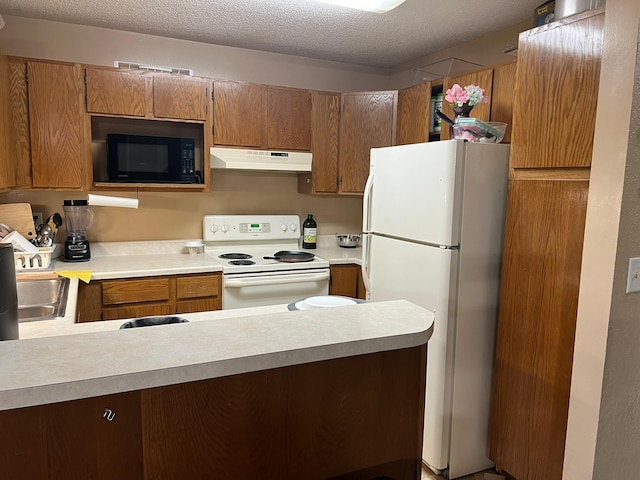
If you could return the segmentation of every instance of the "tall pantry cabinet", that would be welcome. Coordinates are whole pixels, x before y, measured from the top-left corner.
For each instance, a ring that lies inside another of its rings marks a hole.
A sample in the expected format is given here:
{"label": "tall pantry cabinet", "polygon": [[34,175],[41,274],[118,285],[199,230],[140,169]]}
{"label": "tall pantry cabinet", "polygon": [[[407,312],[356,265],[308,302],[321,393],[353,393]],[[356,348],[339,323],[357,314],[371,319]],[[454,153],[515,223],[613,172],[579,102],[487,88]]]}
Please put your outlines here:
{"label": "tall pantry cabinet", "polygon": [[489,457],[496,463],[497,469],[518,480],[560,480],[562,475],[580,276],[582,250],[595,122],[605,10],[596,9],[521,33],[519,39],[504,250],[491,417]]}

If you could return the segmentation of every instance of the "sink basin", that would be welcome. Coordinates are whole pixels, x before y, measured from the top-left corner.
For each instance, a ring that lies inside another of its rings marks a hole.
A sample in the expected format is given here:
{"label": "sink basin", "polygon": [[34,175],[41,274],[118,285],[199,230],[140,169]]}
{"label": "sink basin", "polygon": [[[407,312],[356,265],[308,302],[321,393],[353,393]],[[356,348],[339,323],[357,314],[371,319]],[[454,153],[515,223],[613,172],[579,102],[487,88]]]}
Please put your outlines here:
{"label": "sink basin", "polygon": [[66,308],[67,299],[69,288],[69,278],[56,278],[54,279],[28,280],[18,280],[17,285],[18,309],[18,316],[19,322],[46,320],[64,316]]}

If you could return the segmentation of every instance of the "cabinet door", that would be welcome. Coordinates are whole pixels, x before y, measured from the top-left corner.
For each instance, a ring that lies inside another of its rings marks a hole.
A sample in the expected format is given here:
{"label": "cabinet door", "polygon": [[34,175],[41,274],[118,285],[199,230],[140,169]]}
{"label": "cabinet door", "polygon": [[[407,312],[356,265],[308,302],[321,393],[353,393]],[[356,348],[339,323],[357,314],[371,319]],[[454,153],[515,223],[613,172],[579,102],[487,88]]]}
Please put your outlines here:
{"label": "cabinet door", "polygon": [[515,97],[515,93],[516,61],[508,63],[494,66],[492,96],[490,100],[491,104],[491,121],[507,123],[507,128],[501,143],[510,143],[513,124],[513,109]]}
{"label": "cabinet door", "polygon": [[311,118],[312,112],[311,91],[305,90],[276,87],[269,86],[268,91],[267,116],[267,148],[274,149],[311,151]]}
{"label": "cabinet door", "polygon": [[266,122],[267,86],[231,81],[214,81],[214,99],[213,112],[214,132],[213,139],[215,145],[241,146],[259,148],[264,147],[267,143]]}
{"label": "cabinet door", "polygon": [[588,181],[552,180],[511,180],[509,184],[502,277],[490,428],[490,458],[500,467],[517,479],[561,480],[562,473],[581,263],[588,190]]}
{"label": "cabinet door", "polygon": [[12,138],[11,122],[10,107],[10,97],[9,64],[6,56],[0,54],[0,190],[15,186],[15,159]]}
{"label": "cabinet door", "polygon": [[604,22],[604,13],[554,28],[537,29],[521,34],[519,43],[516,85],[518,100],[514,106],[513,143],[511,153],[512,168],[577,167],[587,167],[591,164],[599,81]]}
{"label": "cabinet door", "polygon": [[27,62],[30,132],[33,187],[67,188],[81,188],[85,182],[84,175],[91,162],[90,153],[90,134],[85,115],[84,100],[84,80],[81,65]]}
{"label": "cabinet door", "polygon": [[312,92],[312,119],[311,123],[312,137],[312,151],[313,155],[312,172],[299,175],[298,184],[298,193],[338,193],[338,153],[340,93]]}
{"label": "cabinet door", "polygon": [[342,112],[340,132],[339,171],[339,193],[362,194],[369,171],[370,148],[389,146],[393,145],[395,140],[395,123],[397,107],[397,91],[347,93],[342,95]]}
{"label": "cabinet door", "polygon": [[142,278],[119,280],[106,280],[102,282],[102,296],[104,305],[110,305],[140,302],[163,301],[169,301],[172,297],[170,281],[169,277],[151,277],[147,278]]}
{"label": "cabinet door", "polygon": [[208,101],[209,81],[204,78],[198,78],[183,76],[155,75],[153,82],[153,108],[155,117],[192,120],[206,120],[208,111]]}
{"label": "cabinet door", "polygon": [[[493,67],[452,77],[445,78],[443,85],[445,96],[446,90],[451,88],[456,83],[463,87],[473,84],[485,89],[485,95],[489,97],[489,102],[476,105],[471,112],[471,116],[487,122],[491,119],[491,103],[493,79]],[[452,119],[456,116],[447,100],[443,100],[442,112]],[[441,133],[441,139],[446,140],[451,138],[449,125],[443,122],[443,127]]]}
{"label": "cabinet door", "polygon": [[31,166],[31,146],[29,116],[29,107],[27,81],[27,67],[26,62],[15,59],[10,59],[9,64],[10,92],[11,134],[13,138],[15,153],[15,166],[16,186],[28,188],[33,185]]}
{"label": "cabinet door", "polygon": [[144,117],[150,112],[152,76],[140,73],[96,68],[86,68],[87,112],[95,113],[136,116]]}
{"label": "cabinet door", "polygon": [[143,478],[143,463],[140,395],[138,391],[0,412],[0,460],[2,467],[2,478],[17,480],[48,479],[90,479],[102,480]]}
{"label": "cabinet door", "polygon": [[358,292],[357,293],[359,267],[356,265],[331,265],[330,270],[331,275],[330,282],[330,295],[340,295],[355,298],[357,298]]}
{"label": "cabinet door", "polygon": [[430,113],[431,87],[431,82],[427,82],[403,89],[398,91],[397,138],[397,145],[427,142],[429,139],[429,133],[431,121]]}

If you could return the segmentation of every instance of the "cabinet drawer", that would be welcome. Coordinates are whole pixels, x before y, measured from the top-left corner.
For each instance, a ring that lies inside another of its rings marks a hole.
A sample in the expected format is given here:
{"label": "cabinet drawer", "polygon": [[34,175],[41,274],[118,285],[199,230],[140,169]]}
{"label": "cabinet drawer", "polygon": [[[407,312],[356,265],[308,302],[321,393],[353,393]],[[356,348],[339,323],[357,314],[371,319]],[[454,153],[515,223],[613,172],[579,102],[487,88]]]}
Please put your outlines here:
{"label": "cabinet drawer", "polygon": [[199,312],[213,311],[222,309],[222,301],[221,296],[217,298],[203,298],[192,300],[188,300],[178,301],[176,307],[176,313],[181,314]]}
{"label": "cabinet drawer", "polygon": [[170,291],[169,278],[144,278],[129,280],[125,280],[103,281],[103,304],[107,305],[129,303],[137,303],[141,302],[170,300]]}
{"label": "cabinet drawer", "polygon": [[180,299],[196,298],[201,297],[214,297],[220,294],[220,275],[215,275],[213,276],[198,276],[177,278],[177,298]]}
{"label": "cabinet drawer", "polygon": [[143,317],[161,315],[172,315],[174,312],[172,306],[169,303],[165,304],[128,305],[128,306],[105,308],[103,310],[103,320],[112,320]]}

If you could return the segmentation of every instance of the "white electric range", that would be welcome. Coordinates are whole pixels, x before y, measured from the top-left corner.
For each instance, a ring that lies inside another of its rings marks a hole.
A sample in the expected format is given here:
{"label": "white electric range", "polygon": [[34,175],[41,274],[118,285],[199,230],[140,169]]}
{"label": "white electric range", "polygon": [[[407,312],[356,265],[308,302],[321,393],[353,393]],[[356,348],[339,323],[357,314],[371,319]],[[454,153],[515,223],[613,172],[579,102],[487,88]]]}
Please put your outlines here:
{"label": "white electric range", "polygon": [[330,274],[328,261],[316,256],[307,261],[286,262],[263,257],[272,257],[279,252],[300,252],[299,239],[301,234],[300,219],[297,215],[206,215],[203,220],[203,235],[205,254],[217,259],[222,266],[223,280],[223,309],[228,309],[283,304],[289,304],[310,296],[328,295]]}

